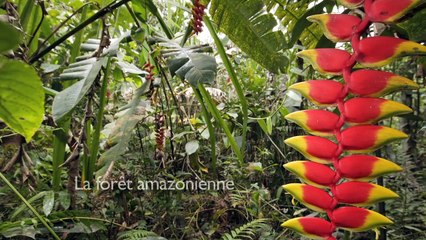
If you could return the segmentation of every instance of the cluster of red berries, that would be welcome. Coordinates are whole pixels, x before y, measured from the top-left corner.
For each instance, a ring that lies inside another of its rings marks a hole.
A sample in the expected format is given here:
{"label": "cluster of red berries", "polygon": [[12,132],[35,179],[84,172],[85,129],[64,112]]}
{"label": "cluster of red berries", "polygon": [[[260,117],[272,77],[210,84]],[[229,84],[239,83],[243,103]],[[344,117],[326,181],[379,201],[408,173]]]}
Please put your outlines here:
{"label": "cluster of red berries", "polygon": [[205,13],[204,11],[206,7],[205,6],[201,4],[199,0],[195,0],[192,9],[192,13],[193,17],[191,21],[192,26],[195,34],[202,32],[202,20]]}
{"label": "cluster of red berries", "polygon": [[143,65],[144,70],[148,72],[148,75],[146,77],[147,80],[152,81],[154,80],[154,74],[152,70],[156,67],[152,65],[151,64],[149,61],[147,63]]}

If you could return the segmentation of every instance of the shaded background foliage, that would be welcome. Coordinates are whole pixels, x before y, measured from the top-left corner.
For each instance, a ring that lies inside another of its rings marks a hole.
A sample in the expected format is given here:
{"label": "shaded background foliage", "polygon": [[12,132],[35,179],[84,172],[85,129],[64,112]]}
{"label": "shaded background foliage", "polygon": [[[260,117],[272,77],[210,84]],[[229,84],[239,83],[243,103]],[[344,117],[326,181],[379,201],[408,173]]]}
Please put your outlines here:
{"label": "shaded background foliage", "polygon": [[[0,92],[1,106],[6,105],[8,89],[1,86],[16,86],[12,78],[34,83],[38,90],[17,89],[16,97],[24,104],[39,109],[38,127],[32,132],[14,127],[3,113],[0,117],[0,169],[7,178],[48,222],[59,237],[72,239],[299,239],[294,234],[279,227],[280,222],[293,217],[307,215],[306,209],[291,205],[291,197],[282,193],[280,185],[297,180],[282,168],[283,164],[301,157],[282,143],[285,138],[301,134],[301,129],[283,119],[289,112],[311,106],[297,95],[286,91],[286,87],[296,82],[319,77],[294,55],[301,49],[335,46],[323,37],[320,29],[306,20],[309,15],[340,10],[334,1],[240,0],[236,1],[212,0],[206,13],[214,24],[199,35],[191,34],[192,1],[77,1],[0,1],[1,29],[12,35],[0,34]],[[386,177],[385,184],[400,194],[401,199],[386,203],[387,215],[396,222],[388,230],[388,239],[425,238],[424,160],[425,156],[425,57],[417,57],[398,61],[389,67],[393,72],[413,79],[421,86],[419,90],[394,94],[389,96],[413,108],[414,114],[384,121],[383,125],[401,128],[411,136],[404,144],[390,146],[377,153],[386,158],[394,159],[405,168],[403,173]],[[74,191],[74,177],[91,180],[93,175],[112,180],[233,180],[237,188],[227,191]],[[0,238],[47,238],[48,231],[2,181],[0,188]],[[399,23],[391,26],[375,25],[370,35],[394,35],[424,43],[425,13],[423,3]],[[5,61],[16,61],[24,70],[9,78],[5,77]],[[353,234],[352,239],[373,239],[373,233]],[[45,99],[27,101],[25,97],[41,94],[44,89]],[[219,32],[219,41],[213,42],[214,29]],[[14,114],[27,114],[17,108]],[[206,6],[209,1],[199,1]],[[21,133],[28,142],[14,131]]]}

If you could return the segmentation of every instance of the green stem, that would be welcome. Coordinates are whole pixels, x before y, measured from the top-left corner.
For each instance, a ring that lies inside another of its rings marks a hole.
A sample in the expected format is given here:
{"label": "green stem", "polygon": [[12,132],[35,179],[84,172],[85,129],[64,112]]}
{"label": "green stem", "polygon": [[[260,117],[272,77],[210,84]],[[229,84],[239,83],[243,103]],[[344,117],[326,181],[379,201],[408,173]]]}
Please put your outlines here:
{"label": "green stem", "polygon": [[211,97],[205,88],[200,82],[198,85],[198,90],[199,90],[202,97],[205,101],[207,105],[207,107],[213,116],[222,128],[224,131],[232,148],[237,156],[238,160],[239,158],[240,165],[243,165],[243,156],[237,143],[234,138],[225,121],[216,107]]}
{"label": "green stem", "polygon": [[[71,50],[70,56],[69,63],[74,63],[77,56],[79,56],[80,52],[81,45],[83,41],[83,32],[85,31],[79,31],[75,36],[75,38],[72,49]],[[87,15],[89,7],[86,4],[82,9],[80,21],[83,22],[87,19]]]}
{"label": "green stem", "polygon": [[221,58],[226,68],[228,73],[237,93],[241,105],[243,116],[242,142],[241,147],[241,152],[244,153],[245,151],[246,139],[248,124],[248,104],[243,92],[242,88],[235,72],[230,61],[227,56],[226,52],[223,45],[218,36],[208,16],[206,14],[203,18],[203,20],[210,33],[213,38],[216,45]]}
{"label": "green stem", "polygon": [[211,121],[210,116],[210,115],[207,110],[200,92],[197,88],[193,87],[192,87],[196,97],[199,102],[201,106],[202,113],[206,122],[208,128],[209,134],[209,138],[211,146],[212,162],[212,169],[215,175],[217,176],[217,166],[216,145],[216,137],[214,132],[214,128]]}
{"label": "green stem", "polygon": [[55,239],[60,240],[61,240],[59,237],[53,230],[45,220],[36,210],[19,192],[8,180],[0,171],[0,177],[8,186],[21,200],[33,213],[40,221],[52,235]]}
{"label": "green stem", "polygon": [[110,65],[111,59],[110,61],[110,57],[107,62],[107,66],[106,66],[104,74],[101,88],[100,93],[99,107],[97,115],[95,128],[92,136],[90,157],[89,159],[87,176],[86,180],[91,181],[93,178],[93,174],[95,170],[95,166],[97,159],[99,148],[100,134],[102,127],[104,112],[104,110],[107,100],[106,96],[107,92],[108,80],[110,69]]}
{"label": "green stem", "polygon": [[67,142],[67,135],[71,121],[72,120],[68,119],[63,124],[59,125],[60,129],[54,130],[53,154],[52,157],[52,166],[53,170],[52,175],[52,180],[53,190],[58,192],[61,188],[61,182],[62,168],[59,166],[63,164],[65,157],[65,150]]}
{"label": "green stem", "polygon": [[168,39],[173,39],[173,34],[169,28],[168,27],[157,8],[153,2],[152,0],[147,0],[146,3],[149,10],[157,19],[161,27],[166,35]]}

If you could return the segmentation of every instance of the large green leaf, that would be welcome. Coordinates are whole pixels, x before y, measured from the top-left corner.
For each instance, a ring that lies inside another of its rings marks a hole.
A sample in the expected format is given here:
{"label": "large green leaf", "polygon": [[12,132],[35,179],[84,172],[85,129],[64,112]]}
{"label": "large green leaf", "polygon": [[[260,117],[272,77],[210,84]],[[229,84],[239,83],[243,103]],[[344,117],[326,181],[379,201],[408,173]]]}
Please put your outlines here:
{"label": "large green leaf", "polygon": [[73,110],[79,103],[89,90],[96,78],[100,71],[102,66],[106,64],[107,58],[100,58],[99,60],[87,59],[84,63],[80,62],[70,65],[71,68],[59,76],[65,79],[75,79],[82,78],[81,80],[62,91],[57,94],[54,99],[52,107],[53,118],[56,122],[60,122],[66,119],[67,116],[72,113]]}
{"label": "large green leaf", "polygon": [[28,143],[39,127],[43,119],[44,111],[44,91],[41,80],[35,71],[28,65],[21,62],[2,59],[0,59],[0,119],[6,123],[10,128],[24,136]]}
{"label": "large green leaf", "polygon": [[150,44],[157,44],[161,50],[162,56],[167,59],[167,64],[171,73],[180,77],[180,78],[188,80],[191,85],[196,86],[200,83],[206,83],[210,84],[214,82],[217,70],[217,64],[215,58],[204,53],[213,51],[209,45],[203,45],[188,47],[182,47],[177,43],[172,40],[170,40],[157,36],[149,39]]}
{"label": "large green leaf", "polygon": [[13,49],[18,46],[21,40],[21,36],[20,33],[9,24],[0,21],[0,32],[3,34],[0,34],[0,53],[1,53],[7,50]]}
{"label": "large green leaf", "polygon": [[188,80],[191,85],[196,86],[200,83],[206,83],[210,84],[213,83],[215,78],[217,69],[217,65],[214,57],[205,54],[195,53],[186,55],[180,56],[168,61],[168,65],[172,73],[180,77],[180,78]]}
{"label": "large green leaf", "polygon": [[273,14],[267,13],[262,0],[211,0],[210,12],[214,21],[219,27],[239,48],[256,61],[270,71],[276,73],[282,72],[288,63],[288,59],[284,54],[283,50],[285,50],[287,46],[284,35],[281,31],[274,31],[274,28],[277,27],[277,22]]}

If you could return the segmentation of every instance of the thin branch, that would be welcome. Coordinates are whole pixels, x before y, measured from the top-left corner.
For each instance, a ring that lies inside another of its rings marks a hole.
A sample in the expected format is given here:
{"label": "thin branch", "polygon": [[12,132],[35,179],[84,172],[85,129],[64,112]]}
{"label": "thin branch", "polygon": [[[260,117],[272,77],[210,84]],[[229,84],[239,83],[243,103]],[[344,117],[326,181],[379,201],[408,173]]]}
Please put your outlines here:
{"label": "thin branch", "polygon": [[64,35],[57,40],[52,44],[47,47],[40,52],[30,58],[29,63],[31,64],[35,62],[44,56],[59,45],[65,41],[70,37],[78,32],[90,24],[109,13],[121,6],[132,0],[124,0],[114,3],[112,3],[101,9],[96,13],[85,21]]}

